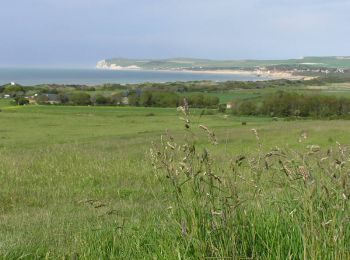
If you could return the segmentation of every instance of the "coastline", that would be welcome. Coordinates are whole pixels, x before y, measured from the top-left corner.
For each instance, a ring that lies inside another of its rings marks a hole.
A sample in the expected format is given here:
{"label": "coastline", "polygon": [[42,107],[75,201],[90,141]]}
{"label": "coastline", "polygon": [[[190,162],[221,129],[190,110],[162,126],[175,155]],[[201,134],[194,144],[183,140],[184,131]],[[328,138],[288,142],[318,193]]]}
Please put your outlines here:
{"label": "coastline", "polygon": [[259,77],[266,78],[273,80],[277,79],[298,80],[311,80],[316,77],[297,75],[293,74],[293,72],[285,71],[269,71],[261,70],[257,71],[239,70],[221,69],[223,70],[202,70],[180,69],[149,69],[121,67],[98,67],[97,65],[96,69],[102,70],[123,71],[139,71],[162,72],[176,72],[189,73],[202,74],[233,75],[239,75]]}
{"label": "coastline", "polygon": [[178,71],[185,72],[195,73],[212,74],[224,74],[239,75],[254,76],[267,78],[274,79],[278,79],[299,80],[310,80],[315,78],[316,77],[311,77],[298,75],[294,75],[292,72],[278,71],[257,71],[237,70],[204,70],[200,71],[190,70],[180,70]]}

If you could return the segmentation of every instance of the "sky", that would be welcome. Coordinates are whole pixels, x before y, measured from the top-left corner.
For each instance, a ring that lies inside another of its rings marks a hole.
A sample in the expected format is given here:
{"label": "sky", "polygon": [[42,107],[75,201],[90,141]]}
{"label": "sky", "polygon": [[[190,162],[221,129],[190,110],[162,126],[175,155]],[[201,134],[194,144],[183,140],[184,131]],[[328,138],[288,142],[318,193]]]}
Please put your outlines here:
{"label": "sky", "polygon": [[42,66],[55,67],[94,67],[97,61],[108,58],[118,57],[133,58],[154,58],[187,57],[217,59],[275,59],[298,58],[304,56],[340,56],[350,55],[350,0],[0,0],[0,67],[38,67]]}

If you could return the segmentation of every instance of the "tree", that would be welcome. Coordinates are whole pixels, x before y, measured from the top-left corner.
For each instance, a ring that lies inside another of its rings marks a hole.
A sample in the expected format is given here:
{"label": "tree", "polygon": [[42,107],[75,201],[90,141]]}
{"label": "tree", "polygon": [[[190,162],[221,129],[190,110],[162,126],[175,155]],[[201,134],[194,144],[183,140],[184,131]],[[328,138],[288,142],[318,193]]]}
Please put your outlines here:
{"label": "tree", "polygon": [[16,97],[15,100],[16,104],[22,106],[22,105],[26,105],[29,104],[29,100],[27,98],[23,97]]}
{"label": "tree", "polygon": [[129,105],[134,106],[139,106],[140,104],[140,97],[136,91],[131,91],[128,96],[128,101]]}
{"label": "tree", "polygon": [[86,105],[90,105],[91,103],[91,98],[89,94],[84,92],[80,92],[78,93],[74,93],[70,95],[70,103],[72,103],[74,105],[79,105],[83,106]]}
{"label": "tree", "polygon": [[11,94],[19,92],[25,92],[24,88],[22,86],[18,85],[9,85],[5,86],[5,87],[3,92],[7,94]]}
{"label": "tree", "polygon": [[122,100],[123,102],[123,97],[122,93],[116,93],[110,96],[110,101],[111,105],[123,105]]}
{"label": "tree", "polygon": [[94,104],[97,105],[106,105],[110,104],[110,99],[100,94],[99,94],[95,96],[94,99]]}
{"label": "tree", "polygon": [[255,115],[257,112],[257,107],[255,103],[251,101],[244,101],[238,106],[237,113],[240,115]]}
{"label": "tree", "polygon": [[142,106],[149,107],[153,105],[152,94],[152,92],[148,91],[146,91],[142,93],[140,97],[140,105]]}
{"label": "tree", "polygon": [[63,93],[59,93],[58,95],[59,101],[62,103],[60,104],[65,104],[69,103],[69,96],[67,94]]}

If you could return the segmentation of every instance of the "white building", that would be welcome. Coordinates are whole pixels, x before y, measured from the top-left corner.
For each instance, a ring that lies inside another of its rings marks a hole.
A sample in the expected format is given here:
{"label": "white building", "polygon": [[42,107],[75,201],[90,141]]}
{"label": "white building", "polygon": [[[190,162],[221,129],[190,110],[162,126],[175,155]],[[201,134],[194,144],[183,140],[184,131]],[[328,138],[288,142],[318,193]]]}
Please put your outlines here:
{"label": "white building", "polygon": [[235,102],[228,102],[226,105],[226,109],[233,109],[235,104],[233,103]]}

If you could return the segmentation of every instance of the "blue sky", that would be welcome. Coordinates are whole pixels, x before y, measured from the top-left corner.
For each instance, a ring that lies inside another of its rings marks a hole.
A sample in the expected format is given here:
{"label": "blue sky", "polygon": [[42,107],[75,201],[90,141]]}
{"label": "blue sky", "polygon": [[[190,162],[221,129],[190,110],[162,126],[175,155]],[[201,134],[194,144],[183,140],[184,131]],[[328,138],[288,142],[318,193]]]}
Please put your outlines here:
{"label": "blue sky", "polygon": [[45,66],[92,67],[99,60],[111,57],[146,58],[191,57],[219,59],[271,59],[294,58],[313,55],[350,55],[350,0],[246,0],[242,1],[230,0],[0,0],[0,66]]}

